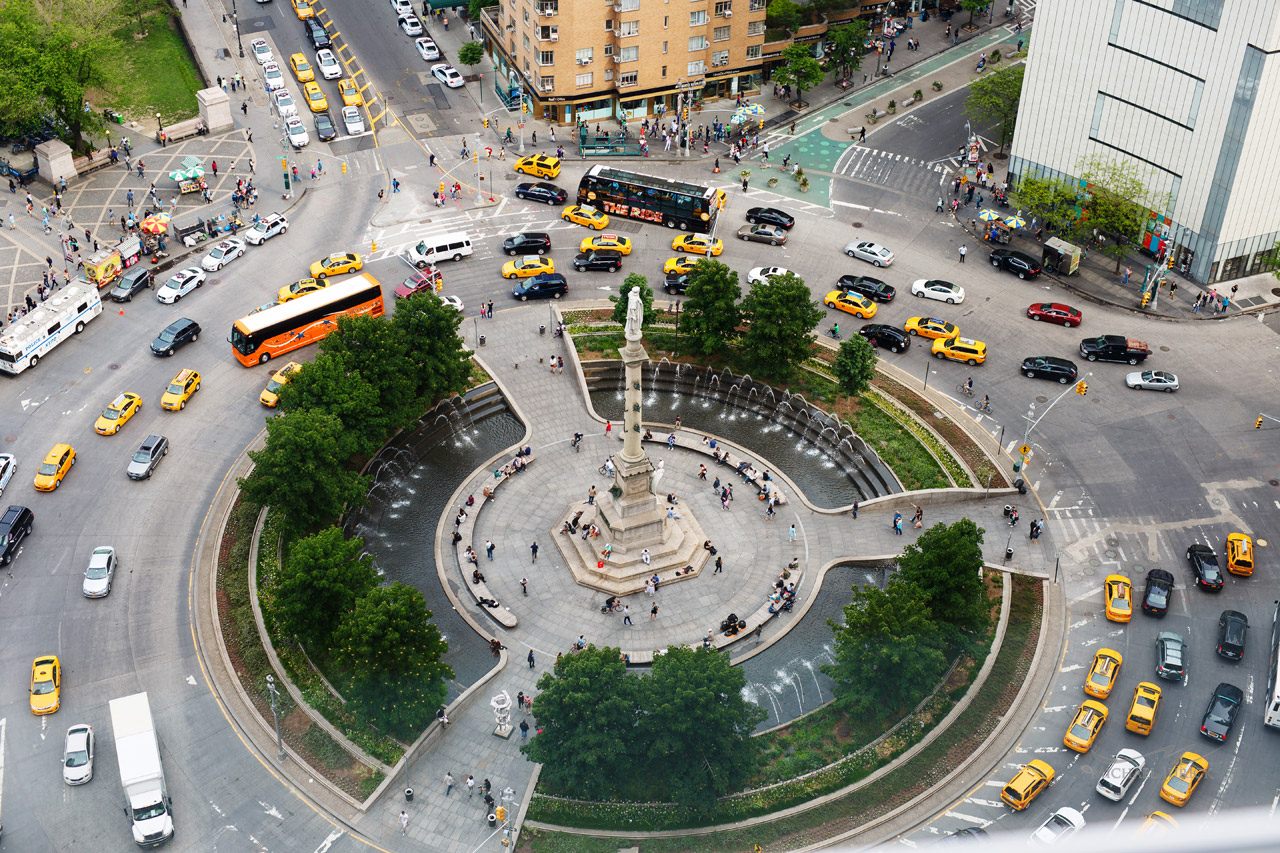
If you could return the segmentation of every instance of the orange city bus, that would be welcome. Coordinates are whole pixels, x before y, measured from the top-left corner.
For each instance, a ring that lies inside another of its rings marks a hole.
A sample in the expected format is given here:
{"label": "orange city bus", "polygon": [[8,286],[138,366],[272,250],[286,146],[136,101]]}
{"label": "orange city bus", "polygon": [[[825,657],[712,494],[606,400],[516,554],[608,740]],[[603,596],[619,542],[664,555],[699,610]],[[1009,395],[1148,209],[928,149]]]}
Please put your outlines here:
{"label": "orange city bus", "polygon": [[362,274],[332,284],[320,290],[248,315],[234,323],[229,338],[235,358],[243,365],[265,364],[271,359],[316,342],[337,329],[338,321],[343,317],[360,315],[383,316],[384,304],[380,283],[370,275]]}

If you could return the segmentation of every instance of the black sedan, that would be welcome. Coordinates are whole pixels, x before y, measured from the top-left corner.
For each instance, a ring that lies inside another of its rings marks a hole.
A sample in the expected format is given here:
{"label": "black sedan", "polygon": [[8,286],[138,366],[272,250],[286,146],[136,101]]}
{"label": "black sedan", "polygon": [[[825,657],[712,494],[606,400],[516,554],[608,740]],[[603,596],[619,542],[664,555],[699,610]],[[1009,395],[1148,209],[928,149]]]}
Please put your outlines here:
{"label": "black sedan", "polygon": [[1201,733],[1210,738],[1223,743],[1228,739],[1232,725],[1244,698],[1243,690],[1234,685],[1223,682],[1216,687],[1204,715],[1200,729]]}
{"label": "black sedan", "polygon": [[1077,378],[1078,370],[1075,363],[1066,359],[1050,356],[1035,356],[1026,358],[1022,363],[1021,371],[1027,378],[1046,379],[1053,380],[1063,384],[1073,381]]}
{"label": "black sedan", "polygon": [[666,276],[663,286],[666,293],[672,295],[685,294],[688,285],[689,273],[676,274],[674,273]]}
{"label": "black sedan", "polygon": [[1246,638],[1248,630],[1248,620],[1246,615],[1236,610],[1225,610],[1220,614],[1219,625],[1219,639],[1216,650],[1221,657],[1237,662],[1243,659]]}
{"label": "black sedan", "polygon": [[545,182],[527,182],[516,185],[515,194],[518,198],[554,205],[564,204],[567,199],[567,192],[553,184]]}
{"label": "black sedan", "polygon": [[779,209],[767,207],[755,207],[748,210],[746,216],[747,221],[752,224],[761,223],[773,225],[790,230],[795,222],[794,217]]}
{"label": "black sedan", "polygon": [[532,299],[551,298],[558,299],[563,295],[567,294],[567,281],[564,275],[557,273],[543,273],[523,280],[513,289],[512,296],[522,301]]}
{"label": "black sedan", "polygon": [[1146,584],[1141,606],[1144,613],[1158,618],[1166,615],[1175,582],[1174,576],[1168,571],[1161,569],[1152,569],[1146,575]]}
{"label": "black sedan", "polygon": [[573,266],[576,271],[601,271],[616,272],[622,267],[622,257],[620,253],[614,250],[598,249],[579,253],[573,260]]}
{"label": "black sedan", "polygon": [[873,347],[884,348],[896,353],[906,352],[910,345],[910,336],[900,328],[884,324],[873,323],[862,326],[858,331]]}
{"label": "black sedan", "polygon": [[167,326],[150,344],[151,351],[158,356],[170,356],[183,346],[196,341],[201,330],[199,324],[188,318],[180,318]]}
{"label": "black sedan", "polygon": [[1223,588],[1224,582],[1223,575],[1214,550],[1209,546],[1202,543],[1195,543],[1188,547],[1186,556],[1193,572],[1196,584],[1202,589],[1209,591],[1219,591]]}
{"label": "black sedan", "polygon": [[1021,279],[1033,279],[1039,276],[1042,271],[1041,264],[1031,256],[1019,251],[1007,249],[995,249],[990,256],[991,263],[994,267],[1015,273]]}
{"label": "black sedan", "polygon": [[522,232],[507,238],[503,242],[503,252],[509,256],[524,255],[543,255],[551,249],[551,239],[549,234],[544,232]]}
{"label": "black sedan", "polygon": [[895,288],[881,280],[867,276],[842,275],[836,284],[837,289],[855,292],[877,302],[886,303],[892,302],[896,294]]}
{"label": "black sedan", "polygon": [[318,139],[322,141],[330,141],[338,137],[338,132],[328,111],[315,114],[313,119],[317,134]]}

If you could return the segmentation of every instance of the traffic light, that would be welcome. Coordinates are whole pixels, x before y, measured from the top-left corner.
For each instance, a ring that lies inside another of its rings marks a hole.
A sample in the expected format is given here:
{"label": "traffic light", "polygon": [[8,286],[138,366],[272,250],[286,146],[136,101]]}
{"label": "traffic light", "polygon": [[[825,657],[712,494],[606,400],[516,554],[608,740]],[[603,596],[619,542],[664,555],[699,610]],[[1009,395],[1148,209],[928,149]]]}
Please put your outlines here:
{"label": "traffic light", "polygon": [[283,171],[288,171],[288,163],[287,158],[281,158],[281,166]]}
{"label": "traffic light", "polygon": [[483,123],[483,128],[488,129],[490,125],[490,120],[486,117],[482,119]]}
{"label": "traffic light", "polygon": [[507,811],[505,806],[499,806],[495,809],[494,816],[498,822],[505,821],[506,817]]}
{"label": "traffic light", "polygon": [[1255,422],[1255,429],[1260,430],[1263,425],[1264,418],[1260,414],[1257,418]]}
{"label": "traffic light", "polygon": [[1144,292],[1142,297],[1141,306],[1143,308],[1147,307],[1152,297],[1152,291],[1153,290],[1149,289]]}
{"label": "traffic light", "polygon": [[689,111],[688,107],[684,107],[682,111],[682,118],[684,121],[688,121],[689,115]]}
{"label": "traffic light", "polygon": [[529,112],[528,103],[522,99],[521,104],[521,110],[523,114],[527,114]]}
{"label": "traffic light", "polygon": [[1076,383],[1075,390],[1078,395],[1083,397],[1087,394],[1088,388],[1087,382],[1081,380]]}
{"label": "traffic light", "polygon": [[1173,269],[1174,265],[1174,257],[1171,251],[1168,256],[1166,265],[1168,269]]}

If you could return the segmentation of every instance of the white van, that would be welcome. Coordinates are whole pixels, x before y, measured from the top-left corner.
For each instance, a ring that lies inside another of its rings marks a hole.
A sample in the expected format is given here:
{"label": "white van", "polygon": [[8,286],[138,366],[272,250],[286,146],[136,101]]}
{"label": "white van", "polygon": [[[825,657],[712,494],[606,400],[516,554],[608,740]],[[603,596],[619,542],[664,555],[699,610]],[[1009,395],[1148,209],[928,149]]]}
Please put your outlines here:
{"label": "white van", "polygon": [[423,269],[431,264],[446,260],[456,261],[473,254],[473,244],[466,232],[454,232],[427,237],[407,250],[407,258],[416,268]]}

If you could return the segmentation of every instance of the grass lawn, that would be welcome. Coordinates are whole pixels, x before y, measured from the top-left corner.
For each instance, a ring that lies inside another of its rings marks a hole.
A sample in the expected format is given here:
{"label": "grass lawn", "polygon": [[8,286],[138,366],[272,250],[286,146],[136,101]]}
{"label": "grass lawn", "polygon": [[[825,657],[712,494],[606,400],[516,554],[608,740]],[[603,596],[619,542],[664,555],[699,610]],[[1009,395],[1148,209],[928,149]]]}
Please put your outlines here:
{"label": "grass lawn", "polygon": [[108,106],[124,114],[127,120],[143,121],[160,112],[166,124],[193,117],[198,113],[195,92],[205,86],[175,20],[160,10],[161,4],[157,2],[156,9],[143,17],[148,35],[135,40],[136,21],[132,19],[116,32],[118,43],[117,52],[102,55],[101,63],[115,85],[111,91],[87,93],[90,101],[100,109]]}

